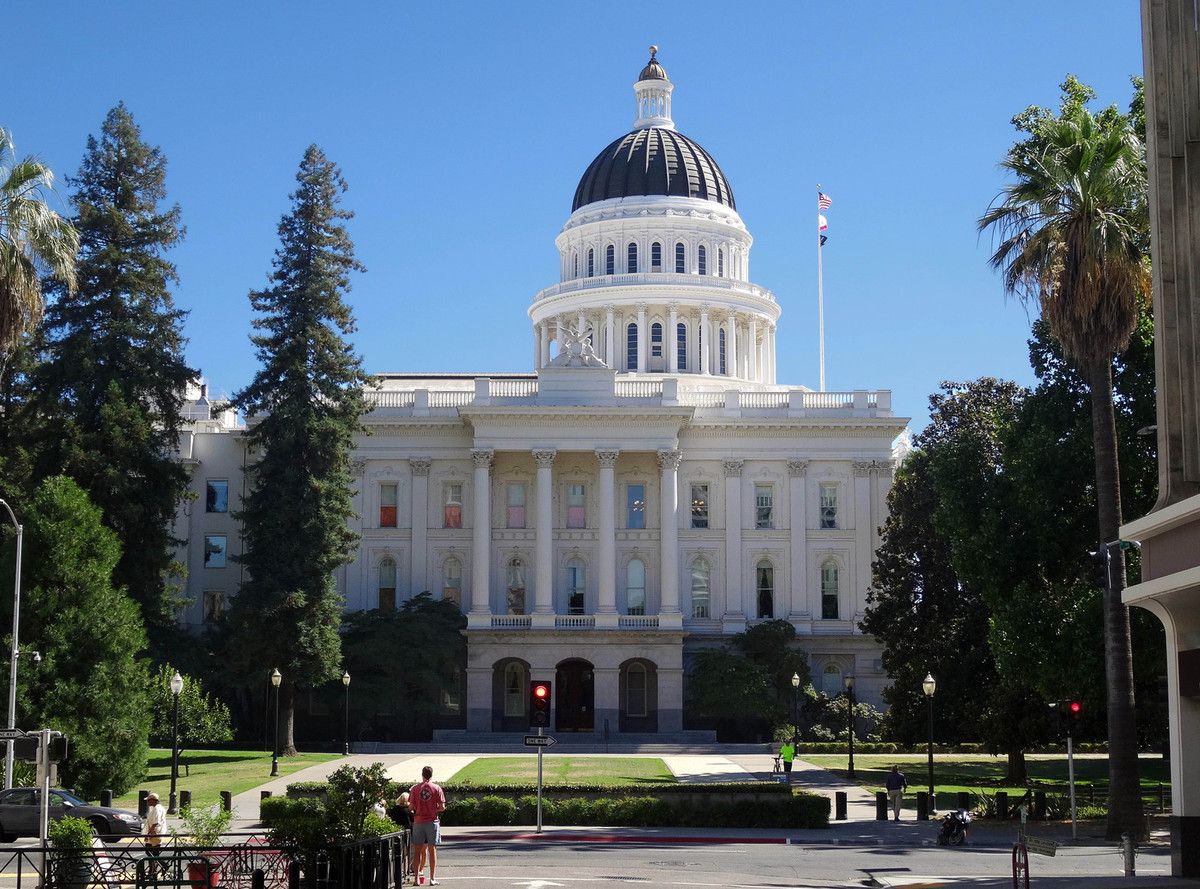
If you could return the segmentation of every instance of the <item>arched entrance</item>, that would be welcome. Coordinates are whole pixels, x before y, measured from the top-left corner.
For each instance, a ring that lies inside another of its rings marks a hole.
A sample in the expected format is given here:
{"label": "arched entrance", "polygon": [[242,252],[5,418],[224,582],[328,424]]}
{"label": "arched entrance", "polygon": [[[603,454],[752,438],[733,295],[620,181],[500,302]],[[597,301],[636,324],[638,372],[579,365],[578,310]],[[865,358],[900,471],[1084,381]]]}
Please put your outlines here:
{"label": "arched entrance", "polygon": [[590,732],[594,730],[594,691],[593,666],[590,662],[579,659],[570,659],[557,664],[555,688],[555,729],[560,732]]}
{"label": "arched entrance", "polygon": [[529,666],[525,661],[514,658],[507,658],[495,663],[493,667],[492,698],[492,731],[503,732],[527,731],[529,727],[528,694],[530,674]]}

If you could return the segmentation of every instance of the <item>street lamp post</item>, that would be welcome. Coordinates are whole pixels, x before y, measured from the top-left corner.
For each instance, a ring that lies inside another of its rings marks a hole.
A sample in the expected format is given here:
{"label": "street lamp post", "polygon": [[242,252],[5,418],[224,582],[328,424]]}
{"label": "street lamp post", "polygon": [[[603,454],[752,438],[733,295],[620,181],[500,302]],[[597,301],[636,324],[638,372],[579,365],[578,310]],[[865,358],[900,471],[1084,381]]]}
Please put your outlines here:
{"label": "street lamp post", "polygon": [[928,754],[928,780],[930,815],[936,811],[936,805],[934,789],[934,771],[933,748],[934,725],[933,716],[933,699],[936,688],[936,681],[930,672],[922,682],[922,688],[927,698],[928,703],[929,725]]}
{"label": "street lamp post", "polygon": [[348,756],[350,754],[349,737],[349,689],[351,678],[349,673],[346,671],[342,675],[341,680],[345,690],[344,701],[344,754]]}
{"label": "street lamp post", "polygon": [[847,775],[850,780],[855,780],[854,749],[854,737],[855,719],[854,715],[855,701],[854,687],[855,681],[854,676],[847,676],[844,680],[844,685],[847,693],[848,713],[848,768]]}
{"label": "street lamp post", "polygon": [[179,700],[183,685],[183,678],[176,670],[170,681],[170,690],[173,697],[173,721],[171,779],[169,798],[168,814],[176,814],[177,806],[177,795],[176,791],[178,770],[179,724]]}
{"label": "street lamp post", "polygon": [[274,743],[273,747],[272,766],[270,776],[274,777],[278,775],[279,734],[279,693],[282,676],[276,667],[270,675],[271,683],[274,689],[275,697],[275,720]]}
{"label": "street lamp post", "polygon": [[[0,503],[6,511],[16,531],[15,573],[13,603],[13,618],[11,644],[10,677],[7,728],[15,729],[16,710],[17,672],[19,653],[19,624],[23,539],[23,526],[17,522],[15,515],[6,501],[0,498]],[[9,789],[13,784],[14,741],[10,739],[6,742],[4,788]]]}
{"label": "street lamp post", "polygon": [[791,679],[791,684],[793,688],[793,748],[798,740],[798,692],[800,684],[800,678],[797,671]]}

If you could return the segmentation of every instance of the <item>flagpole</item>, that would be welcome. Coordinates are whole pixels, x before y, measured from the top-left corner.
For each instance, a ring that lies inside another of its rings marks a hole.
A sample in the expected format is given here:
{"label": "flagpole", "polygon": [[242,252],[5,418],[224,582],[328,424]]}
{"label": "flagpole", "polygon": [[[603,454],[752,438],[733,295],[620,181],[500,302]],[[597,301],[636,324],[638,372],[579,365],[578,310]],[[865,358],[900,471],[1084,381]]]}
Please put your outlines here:
{"label": "flagpole", "polygon": [[817,240],[818,304],[819,326],[819,392],[825,392],[825,347],[823,297],[823,277],[820,214],[820,183],[817,187],[818,197],[817,222]]}

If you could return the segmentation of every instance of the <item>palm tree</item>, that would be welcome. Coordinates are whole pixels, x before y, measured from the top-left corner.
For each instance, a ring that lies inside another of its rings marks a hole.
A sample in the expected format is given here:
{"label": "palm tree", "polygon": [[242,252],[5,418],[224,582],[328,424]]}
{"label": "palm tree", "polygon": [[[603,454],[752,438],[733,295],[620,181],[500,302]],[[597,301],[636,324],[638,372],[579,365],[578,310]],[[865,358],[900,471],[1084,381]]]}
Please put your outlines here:
{"label": "palm tree", "polygon": [[[1146,255],[1146,180],[1143,144],[1125,118],[1110,111],[1094,117],[1080,102],[1067,102],[1059,116],[1044,116],[1029,127],[1032,137],[1014,146],[1001,166],[1013,177],[979,221],[979,230],[991,228],[999,243],[990,261],[1003,272],[1006,292],[1036,303],[1067,356],[1076,364],[1090,387],[1100,544],[1117,541],[1122,520],[1112,382],[1112,359],[1128,345],[1139,311],[1150,294],[1150,275]],[[1129,614],[1120,597],[1125,584],[1124,559],[1119,546],[1109,547],[1109,582],[1103,600],[1110,780],[1110,802],[1107,831],[1110,840],[1125,832],[1145,836],[1137,759]]]}
{"label": "palm tree", "polygon": [[18,160],[9,133],[0,127],[0,377],[9,354],[22,335],[34,327],[41,318],[43,304],[42,281],[47,276],[58,277],[73,291],[75,284],[75,261],[79,238],[71,224],[48,206],[46,199],[53,186],[53,172],[33,156]]}

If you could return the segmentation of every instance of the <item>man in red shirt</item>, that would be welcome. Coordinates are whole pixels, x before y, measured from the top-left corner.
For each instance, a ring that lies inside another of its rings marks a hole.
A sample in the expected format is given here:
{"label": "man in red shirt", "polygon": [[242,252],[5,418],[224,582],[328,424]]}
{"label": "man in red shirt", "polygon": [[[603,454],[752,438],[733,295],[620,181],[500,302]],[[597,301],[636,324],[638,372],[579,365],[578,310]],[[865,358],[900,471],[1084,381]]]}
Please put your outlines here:
{"label": "man in red shirt", "polygon": [[427,855],[429,862],[429,885],[438,885],[436,878],[436,866],[437,860],[436,847],[440,840],[440,830],[439,815],[445,808],[445,794],[440,786],[432,782],[432,768],[426,765],[422,770],[422,781],[411,788],[409,792],[409,801],[413,814],[412,841],[415,847],[414,886],[418,882],[421,869]]}

